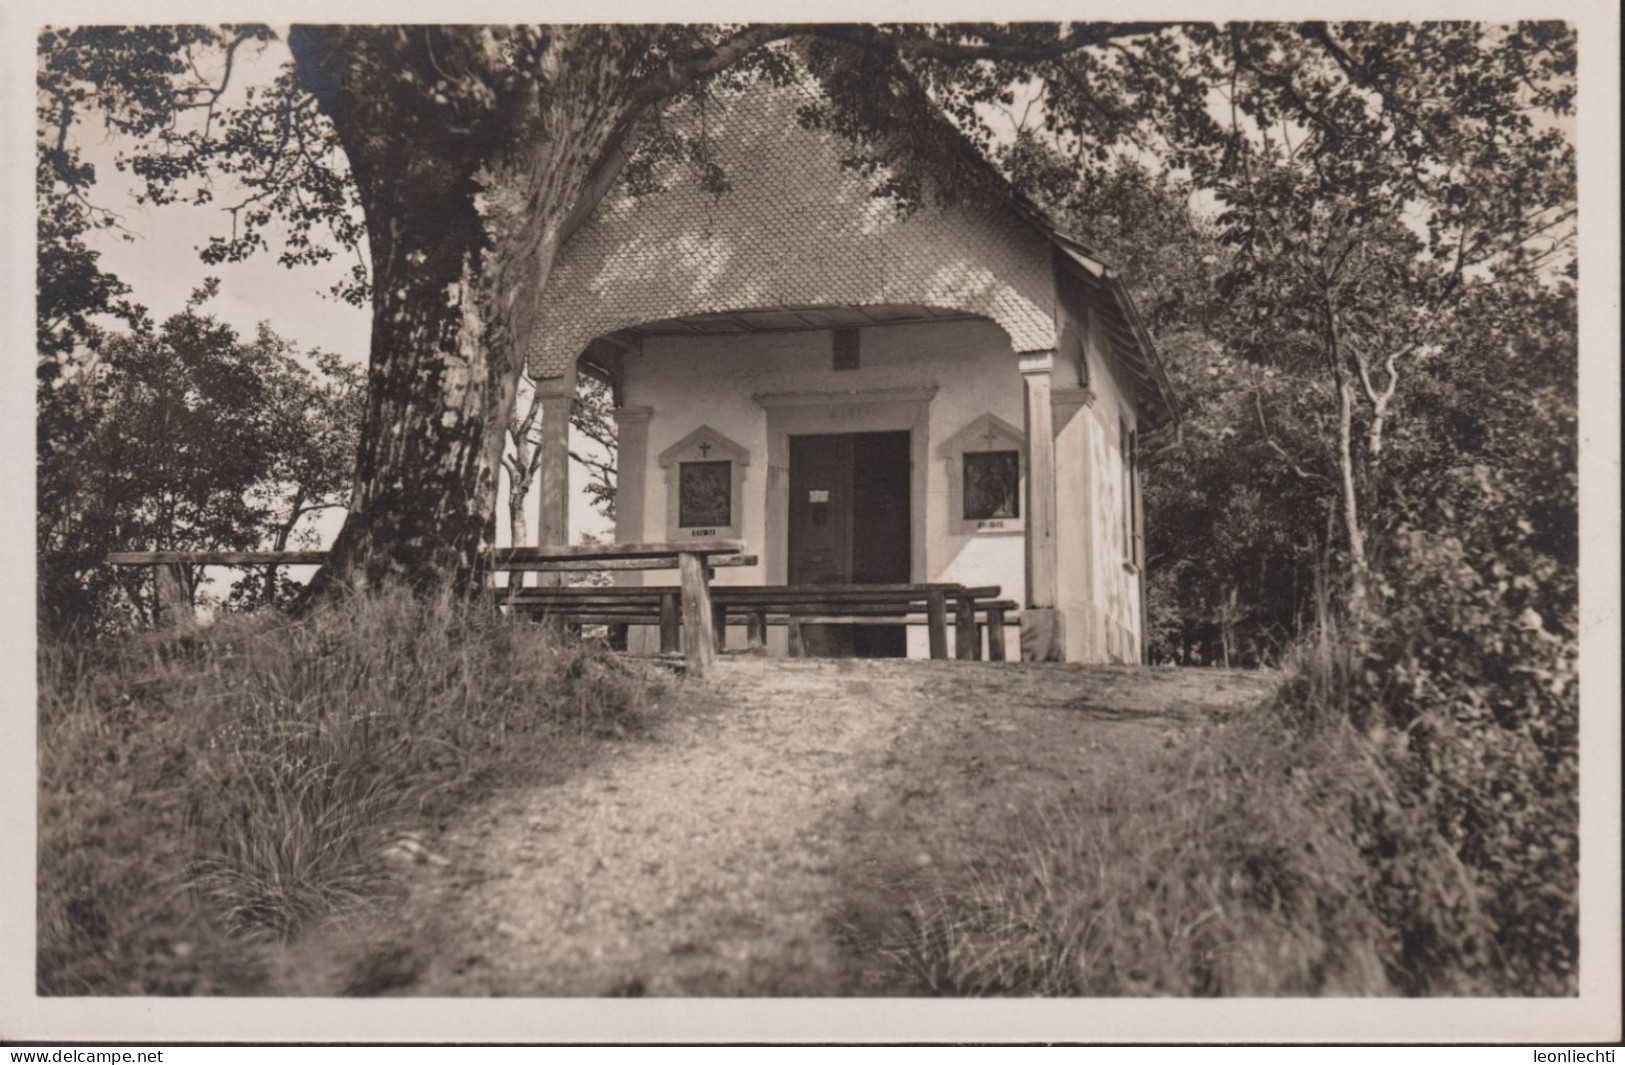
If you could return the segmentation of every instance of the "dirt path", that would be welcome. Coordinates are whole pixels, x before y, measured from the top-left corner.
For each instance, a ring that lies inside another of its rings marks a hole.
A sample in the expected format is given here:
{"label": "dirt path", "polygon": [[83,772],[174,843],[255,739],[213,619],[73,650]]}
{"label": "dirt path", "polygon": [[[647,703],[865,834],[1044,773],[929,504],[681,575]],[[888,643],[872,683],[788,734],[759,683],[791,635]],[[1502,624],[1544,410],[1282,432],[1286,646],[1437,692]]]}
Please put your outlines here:
{"label": "dirt path", "polygon": [[435,995],[833,995],[907,992],[854,948],[912,874],[972,857],[981,843],[1008,835],[1011,816],[1095,773],[1173,741],[1195,719],[1261,698],[1271,678],[1234,672],[887,661],[797,661],[729,658],[705,682],[685,684],[656,736],[619,744],[599,762],[561,783],[504,794],[428,842],[448,863],[417,866],[395,937],[372,942],[334,969],[338,991]]}

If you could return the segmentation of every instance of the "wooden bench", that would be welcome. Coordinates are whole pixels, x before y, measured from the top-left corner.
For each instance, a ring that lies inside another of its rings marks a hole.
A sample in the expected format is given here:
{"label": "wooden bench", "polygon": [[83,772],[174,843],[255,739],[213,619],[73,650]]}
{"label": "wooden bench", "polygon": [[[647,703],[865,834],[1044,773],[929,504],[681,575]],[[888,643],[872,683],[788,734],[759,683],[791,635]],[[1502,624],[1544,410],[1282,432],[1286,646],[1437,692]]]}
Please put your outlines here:
{"label": "wooden bench", "polygon": [[[989,659],[1006,660],[1005,618],[1019,608],[1015,602],[1000,599],[998,586],[974,587],[948,583],[878,585],[718,586],[710,588],[710,626],[717,647],[724,647],[729,619],[745,621],[748,650],[764,648],[768,626],[787,626],[792,657],[804,653],[803,625],[925,625],[931,656],[935,659],[947,659],[947,619],[951,608],[954,615],[957,658],[972,660],[981,658],[981,627],[987,625]],[[689,618],[682,586],[591,588],[523,588],[510,593],[507,603],[515,609],[576,624],[601,624],[623,632],[626,625],[657,626],[662,651],[674,651]]]}
{"label": "wooden bench", "polygon": [[[738,540],[707,540],[699,542],[606,544],[496,549],[489,554],[489,568],[493,571],[526,572],[678,568],[684,636],[681,645],[689,675],[702,676],[715,659],[716,646],[709,587],[710,569],[715,566],[753,564],[755,558],[739,562],[745,545]],[[153,568],[159,624],[183,624],[192,617],[188,572],[193,566],[229,566],[320,565],[328,559],[326,551],[152,551],[110,553],[105,560],[112,565]],[[507,593],[515,598],[527,592],[605,591],[609,589],[524,589],[515,587]]]}

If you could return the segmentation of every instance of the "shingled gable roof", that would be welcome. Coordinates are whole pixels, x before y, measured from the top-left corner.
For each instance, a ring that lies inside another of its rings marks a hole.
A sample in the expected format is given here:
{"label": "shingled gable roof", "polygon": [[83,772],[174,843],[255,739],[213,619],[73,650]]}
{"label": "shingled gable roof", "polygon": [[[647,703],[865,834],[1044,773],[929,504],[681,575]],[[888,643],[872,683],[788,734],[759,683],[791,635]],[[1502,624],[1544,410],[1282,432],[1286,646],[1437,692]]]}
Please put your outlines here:
{"label": "shingled gable roof", "polygon": [[[1068,272],[1103,326],[1114,356],[1133,382],[1143,421],[1149,430],[1177,421],[1177,406],[1158,355],[1120,278],[1082,242],[1062,231],[1012,184],[939,111],[922,117],[931,174],[949,174],[960,200],[996,208],[958,218],[957,229],[945,232],[941,212],[923,210],[878,241],[854,235],[848,247],[819,235],[849,224],[880,230],[890,208],[850,173],[834,191],[809,186],[802,173],[833,162],[795,157],[795,108],[817,98],[805,87],[757,87],[714,101],[710,121],[719,164],[737,187],[718,198],[678,179],[666,193],[638,197],[622,186],[612,190],[560,255],[551,278],[536,342],[527,354],[533,374],[551,376],[596,336],[610,335],[643,322],[757,307],[905,303],[957,309],[992,319],[1007,332],[1016,351],[1041,350],[1055,345],[1050,259]],[[798,247],[793,267],[783,260],[786,243]],[[764,183],[764,167],[784,179]],[[844,199],[840,204],[819,201],[826,194]]]}

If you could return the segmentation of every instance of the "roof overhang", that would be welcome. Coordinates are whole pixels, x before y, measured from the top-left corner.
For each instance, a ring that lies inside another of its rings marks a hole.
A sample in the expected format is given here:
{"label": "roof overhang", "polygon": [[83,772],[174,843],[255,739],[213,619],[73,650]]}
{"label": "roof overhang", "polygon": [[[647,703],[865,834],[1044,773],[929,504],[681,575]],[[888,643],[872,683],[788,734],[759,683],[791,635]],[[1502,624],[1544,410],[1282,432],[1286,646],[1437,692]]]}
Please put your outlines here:
{"label": "roof overhang", "polygon": [[1094,307],[1101,310],[1113,353],[1136,385],[1136,400],[1148,430],[1178,425],[1181,417],[1176,397],[1156,344],[1146,328],[1128,288],[1121,276],[1085,245],[1060,231],[1034,210],[1028,220],[1045,234],[1060,253],[1061,261],[1083,285]]}
{"label": "roof overhang", "polygon": [[906,304],[879,304],[802,307],[781,307],[694,314],[643,323],[618,332],[616,336],[629,340],[640,337],[675,335],[714,335],[736,333],[767,333],[866,327],[975,319],[981,316],[954,309]]}

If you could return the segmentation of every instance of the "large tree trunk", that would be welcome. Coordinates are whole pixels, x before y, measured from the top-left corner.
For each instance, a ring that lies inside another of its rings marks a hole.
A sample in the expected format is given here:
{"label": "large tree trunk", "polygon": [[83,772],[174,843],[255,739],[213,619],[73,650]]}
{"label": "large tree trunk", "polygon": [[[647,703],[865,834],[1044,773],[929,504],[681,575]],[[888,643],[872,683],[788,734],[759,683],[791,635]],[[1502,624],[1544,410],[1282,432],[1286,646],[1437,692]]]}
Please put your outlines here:
{"label": "large tree trunk", "polygon": [[437,211],[424,204],[396,204],[382,225],[371,227],[375,287],[368,405],[356,468],[352,511],[337,539],[322,579],[361,589],[399,576],[419,586],[449,581],[463,587],[473,578],[479,550],[486,542],[497,486],[496,465],[488,456],[500,450],[519,354],[489,296],[492,253],[466,196],[447,196]]}
{"label": "large tree trunk", "polygon": [[498,477],[506,427],[515,401],[525,341],[568,220],[580,220],[582,200],[603,193],[606,162],[628,132],[631,118],[615,57],[595,48],[544,42],[537,78],[513,78],[510,45],[483,28],[299,26],[289,35],[300,77],[331,118],[351,163],[366,214],[374,289],[368,404],[356,467],[351,509],[311,594],[401,581],[420,589],[478,587],[482,552],[494,532]]}

